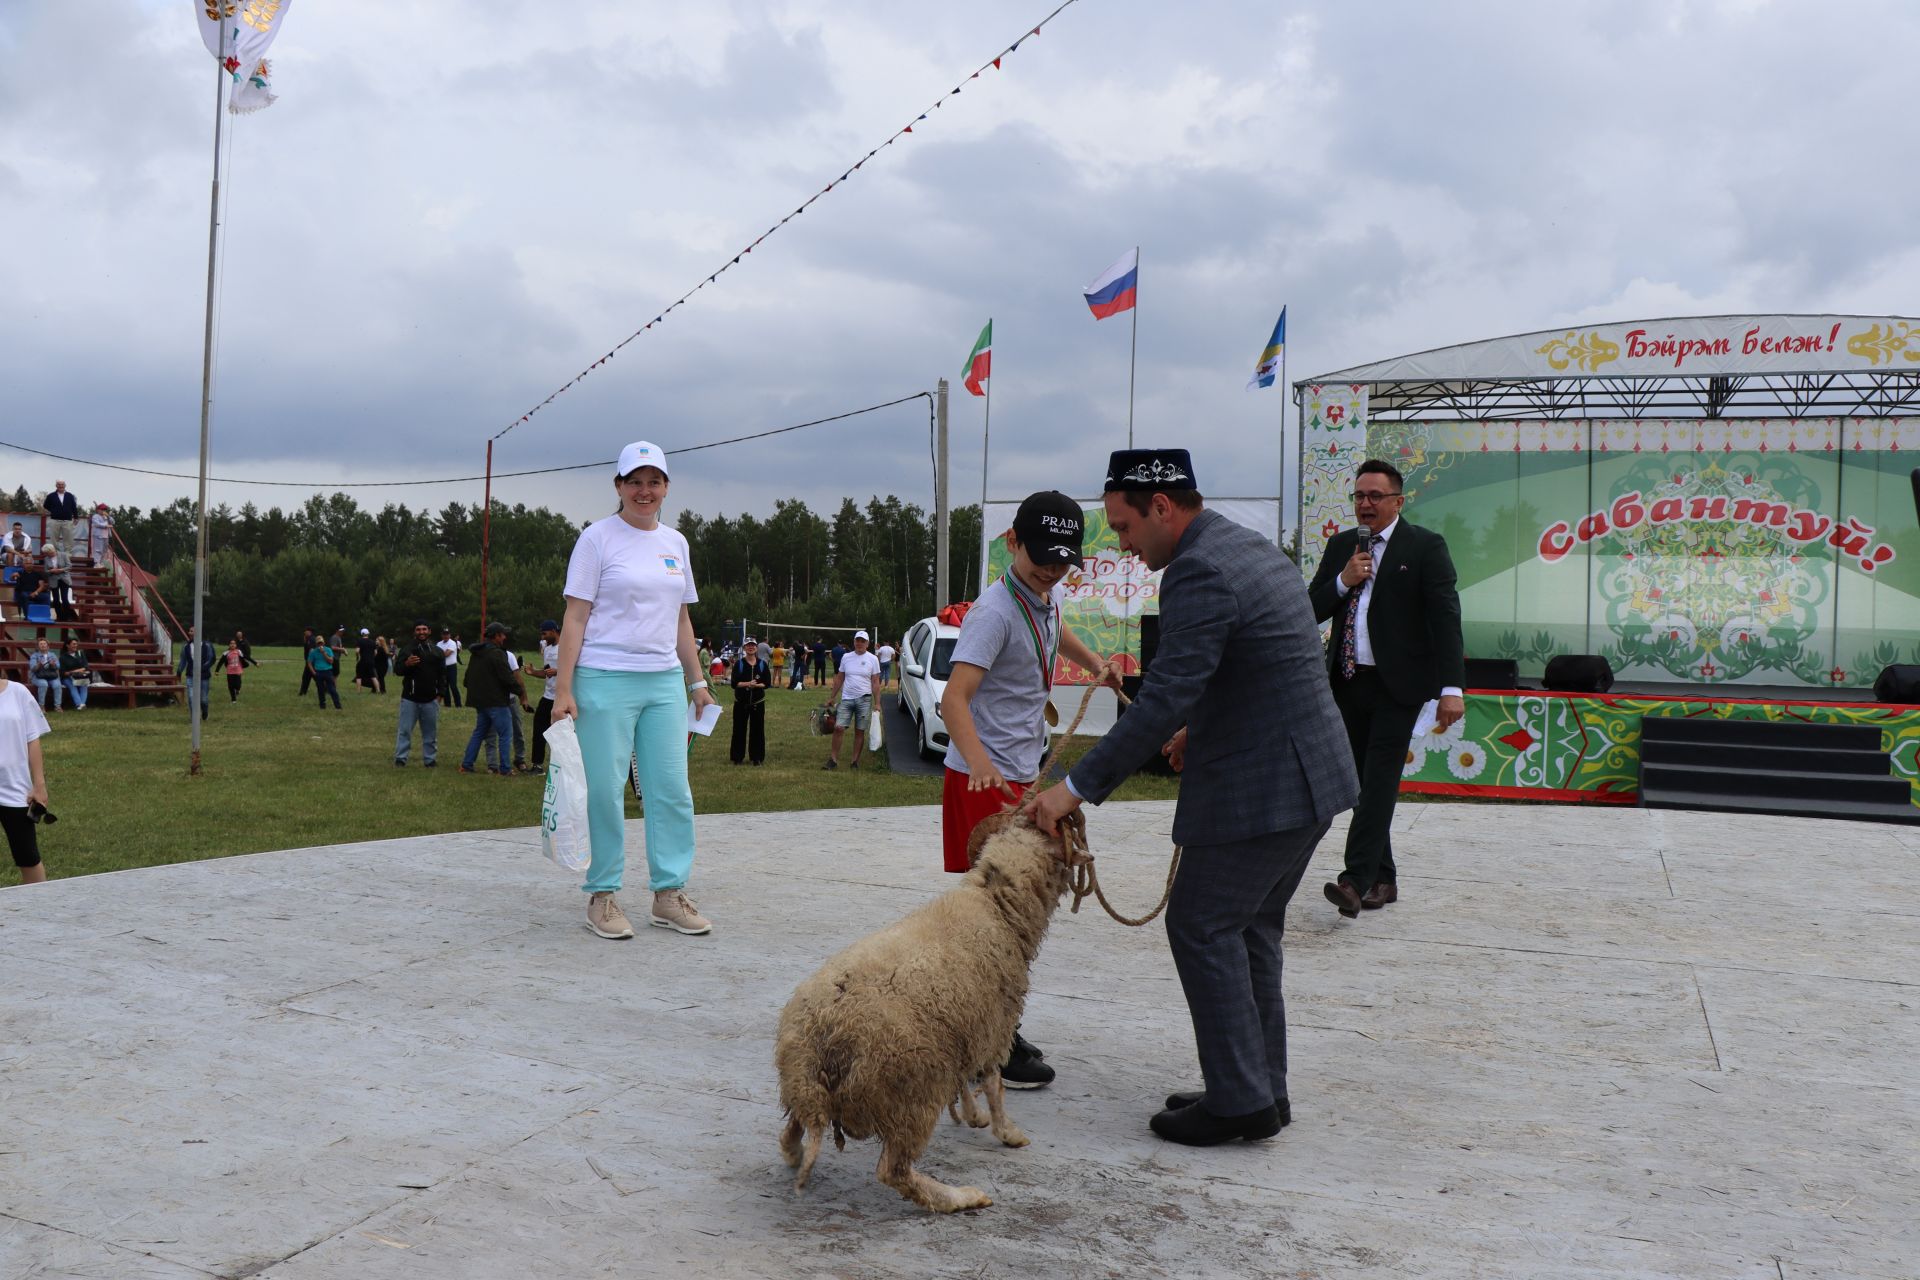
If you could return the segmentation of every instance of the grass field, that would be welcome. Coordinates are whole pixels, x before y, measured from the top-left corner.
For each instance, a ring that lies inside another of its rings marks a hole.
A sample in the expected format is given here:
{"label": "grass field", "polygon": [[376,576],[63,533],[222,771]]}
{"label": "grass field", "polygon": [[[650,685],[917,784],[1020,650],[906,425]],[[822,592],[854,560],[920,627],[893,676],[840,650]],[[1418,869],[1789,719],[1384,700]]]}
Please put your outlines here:
{"label": "grass field", "polygon": [[[49,716],[54,731],[44,741],[51,805],[60,822],[40,831],[49,877],[72,876],[260,851],[454,831],[538,825],[543,785],[538,777],[505,778],[456,772],[475,719],[467,708],[441,708],[438,768],[423,770],[417,740],[407,769],[392,766],[399,681],[382,697],[343,687],[341,712],[298,698],[299,650],[260,647],[237,703],[229,703],[223,676],[215,675],[202,749],[203,775],[189,776],[188,716],[184,707],[74,711]],[[698,740],[691,755],[692,788],[698,813],[938,804],[939,778],[893,774],[882,759],[864,760],[858,772],[846,769],[821,771],[828,744],[808,732],[808,709],[824,700],[819,691],[774,691],[769,695],[767,764],[733,767],[727,759],[727,716],[713,739]],[[1115,799],[1169,798],[1177,793],[1174,780],[1144,777],[1129,781]],[[1092,742],[1078,738],[1061,755],[1075,760]]]}

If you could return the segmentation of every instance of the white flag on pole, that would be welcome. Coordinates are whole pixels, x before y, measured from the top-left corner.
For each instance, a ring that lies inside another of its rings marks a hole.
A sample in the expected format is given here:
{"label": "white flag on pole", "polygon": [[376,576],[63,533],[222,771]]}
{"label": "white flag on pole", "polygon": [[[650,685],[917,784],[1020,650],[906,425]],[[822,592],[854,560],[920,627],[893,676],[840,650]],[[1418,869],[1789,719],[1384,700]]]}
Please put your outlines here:
{"label": "white flag on pole", "polygon": [[[251,112],[269,106],[276,100],[268,81],[270,66],[264,56],[279,31],[292,0],[193,0],[205,46],[235,80],[229,103],[231,113]],[[225,47],[221,48],[221,19],[225,16]]]}

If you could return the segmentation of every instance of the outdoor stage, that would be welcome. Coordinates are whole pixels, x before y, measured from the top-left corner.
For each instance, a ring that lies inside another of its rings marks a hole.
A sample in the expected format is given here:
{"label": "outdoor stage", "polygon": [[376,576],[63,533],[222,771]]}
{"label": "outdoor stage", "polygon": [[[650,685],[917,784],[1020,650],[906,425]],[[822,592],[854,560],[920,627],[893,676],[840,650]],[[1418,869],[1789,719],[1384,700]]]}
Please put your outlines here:
{"label": "outdoor stage", "polygon": [[[1345,922],[1318,895],[1341,845],[1336,826],[1291,910],[1287,959],[1294,1124],[1273,1142],[1194,1151],[1157,1142],[1145,1122],[1168,1088],[1196,1083],[1190,1030],[1161,929],[1126,930],[1088,908],[1058,918],[1037,965],[1024,1027],[1061,1072],[1054,1087],[1008,1100],[1033,1145],[1017,1151],[943,1121],[925,1163],[934,1176],[983,1186],[997,1203],[960,1218],[929,1216],[874,1181],[875,1145],[824,1152],[810,1190],[796,1198],[778,1154],[772,1031],[787,996],[829,953],[940,892],[936,808],[703,816],[694,891],[716,932],[601,942],[582,929],[575,879],[540,861],[532,828],[288,851],[0,889],[0,1275],[303,1280],[526,1280],[545,1277],[1252,1276],[1520,1280],[1909,1280],[1920,1271],[1920,1088],[1909,1066],[1919,1056],[1920,832],[1906,827],[1605,807],[1406,803],[1395,820],[1402,902]],[[1123,909],[1145,909],[1163,880],[1171,803],[1106,805],[1089,819],[1103,878]]]}
{"label": "outdoor stage", "polygon": [[1606,694],[1561,693],[1534,689],[1467,691],[1467,715],[1448,732],[1429,734],[1410,745],[1402,792],[1519,799],[1633,804],[1638,799],[1641,719],[1649,715],[1877,726],[1895,775],[1907,779],[1920,806],[1920,706],[1878,703],[1870,689],[1813,690],[1759,685],[1689,685],[1661,682],[1621,682]]}

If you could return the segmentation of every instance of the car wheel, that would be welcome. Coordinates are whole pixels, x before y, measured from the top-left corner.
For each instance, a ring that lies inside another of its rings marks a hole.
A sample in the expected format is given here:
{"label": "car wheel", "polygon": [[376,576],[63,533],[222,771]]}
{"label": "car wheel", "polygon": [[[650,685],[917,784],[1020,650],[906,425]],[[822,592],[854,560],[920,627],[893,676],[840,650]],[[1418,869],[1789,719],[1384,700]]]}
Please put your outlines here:
{"label": "car wheel", "polygon": [[944,752],[932,745],[924,714],[918,718],[917,737],[921,758],[930,762],[944,760]]}

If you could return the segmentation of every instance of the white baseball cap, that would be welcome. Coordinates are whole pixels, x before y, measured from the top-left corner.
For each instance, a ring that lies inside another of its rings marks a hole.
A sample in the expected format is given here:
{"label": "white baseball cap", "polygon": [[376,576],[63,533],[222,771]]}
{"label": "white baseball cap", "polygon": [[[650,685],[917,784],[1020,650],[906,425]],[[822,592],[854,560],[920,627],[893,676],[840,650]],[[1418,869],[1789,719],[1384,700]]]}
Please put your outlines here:
{"label": "white baseball cap", "polygon": [[626,477],[641,466],[654,466],[670,479],[670,473],[665,453],[655,444],[644,440],[631,443],[620,452],[616,475]]}
{"label": "white baseball cap", "polygon": [[363,636],[369,635],[370,633],[368,628],[363,627],[359,630],[359,634]]}
{"label": "white baseball cap", "polygon": [[857,630],[853,638],[856,640],[870,640],[868,633],[864,630]]}

